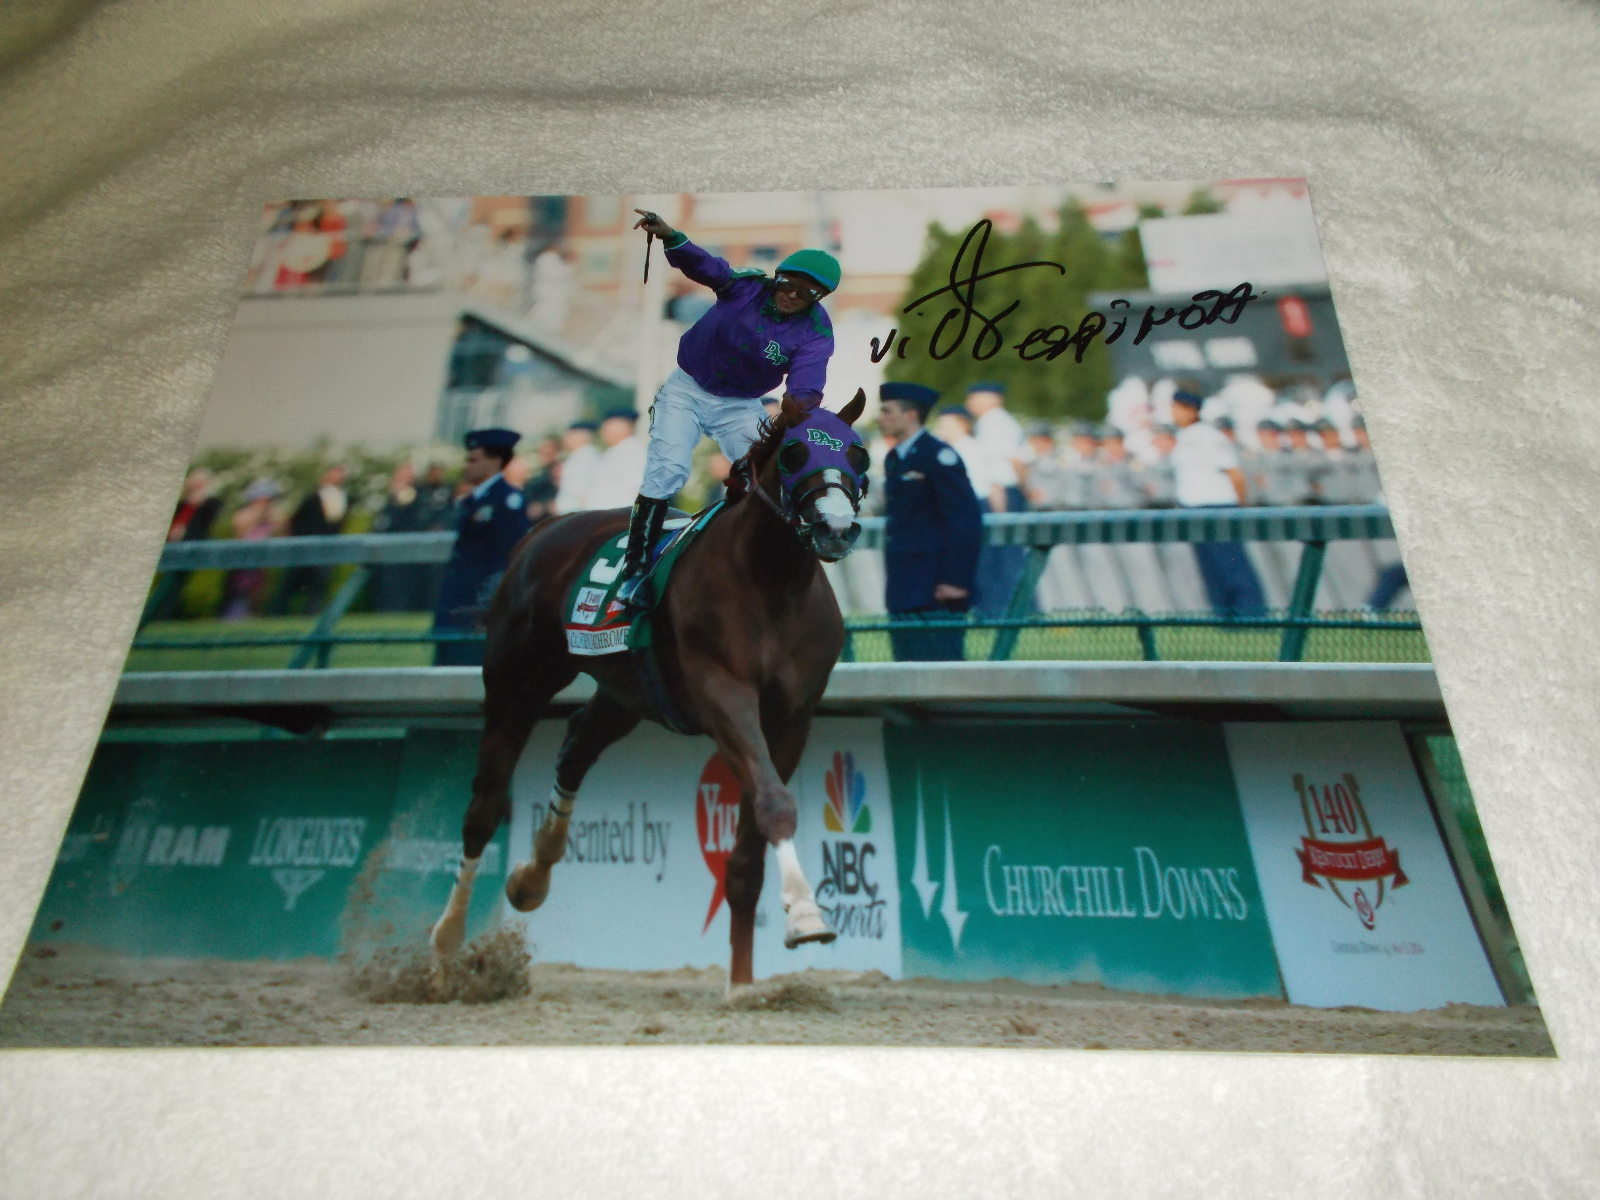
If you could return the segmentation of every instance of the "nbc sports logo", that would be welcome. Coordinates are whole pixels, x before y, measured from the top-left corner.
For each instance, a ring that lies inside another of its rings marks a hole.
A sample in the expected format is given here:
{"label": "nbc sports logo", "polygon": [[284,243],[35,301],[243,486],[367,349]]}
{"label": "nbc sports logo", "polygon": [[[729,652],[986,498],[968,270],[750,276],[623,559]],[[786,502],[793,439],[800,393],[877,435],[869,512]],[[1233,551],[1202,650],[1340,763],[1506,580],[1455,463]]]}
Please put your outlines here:
{"label": "nbc sports logo", "polygon": [[826,774],[825,785],[828,798],[824,806],[824,826],[828,831],[836,833],[865,834],[872,830],[871,810],[865,802],[866,782],[862,774],[857,770],[852,753],[836,751],[833,755],[832,766]]}

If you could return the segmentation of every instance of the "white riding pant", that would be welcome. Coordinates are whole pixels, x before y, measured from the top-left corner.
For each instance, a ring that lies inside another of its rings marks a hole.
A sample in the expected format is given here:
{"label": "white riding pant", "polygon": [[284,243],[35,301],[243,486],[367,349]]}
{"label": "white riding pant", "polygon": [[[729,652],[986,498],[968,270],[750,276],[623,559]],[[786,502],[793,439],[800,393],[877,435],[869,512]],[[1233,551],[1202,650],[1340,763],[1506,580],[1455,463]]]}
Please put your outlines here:
{"label": "white riding pant", "polygon": [[717,396],[703,389],[682,368],[676,368],[657,392],[650,411],[650,432],[641,495],[656,499],[671,499],[688,481],[694,451],[702,436],[711,436],[731,463],[742,457],[758,437],[765,411],[761,398],[734,398]]}

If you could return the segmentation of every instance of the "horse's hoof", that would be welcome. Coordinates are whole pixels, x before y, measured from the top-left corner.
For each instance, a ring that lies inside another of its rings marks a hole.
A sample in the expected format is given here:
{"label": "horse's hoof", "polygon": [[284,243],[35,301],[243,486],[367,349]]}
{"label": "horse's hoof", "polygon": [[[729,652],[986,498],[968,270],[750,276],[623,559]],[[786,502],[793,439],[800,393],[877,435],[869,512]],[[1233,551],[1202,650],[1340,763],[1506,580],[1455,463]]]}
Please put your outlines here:
{"label": "horse's hoof", "polygon": [[786,949],[793,949],[807,943],[828,944],[834,941],[837,935],[823,917],[818,905],[813,900],[802,900],[794,903],[788,910],[784,943]]}
{"label": "horse's hoof", "polygon": [[436,967],[443,961],[454,957],[463,944],[466,926],[466,912],[447,911],[436,923],[432,929],[430,937],[430,944],[433,951]]}
{"label": "horse's hoof", "polygon": [[429,987],[430,995],[436,999],[442,998],[446,991],[448,983],[448,970],[447,959],[436,954],[432,961],[429,976]]}
{"label": "horse's hoof", "polygon": [[529,912],[541,907],[548,895],[551,871],[551,864],[534,861],[516,866],[508,876],[505,887],[508,902],[519,912]]}

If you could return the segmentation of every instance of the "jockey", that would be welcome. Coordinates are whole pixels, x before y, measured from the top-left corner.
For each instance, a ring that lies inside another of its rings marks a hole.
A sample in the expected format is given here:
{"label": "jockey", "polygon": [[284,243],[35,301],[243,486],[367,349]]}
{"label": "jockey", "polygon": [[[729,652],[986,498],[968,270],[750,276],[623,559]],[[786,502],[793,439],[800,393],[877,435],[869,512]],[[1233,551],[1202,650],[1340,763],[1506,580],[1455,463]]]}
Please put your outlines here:
{"label": "jockey", "polygon": [[680,339],[676,368],[657,392],[650,413],[650,432],[643,483],[632,510],[620,598],[632,604],[652,544],[660,533],[670,500],[688,479],[693,451],[701,436],[710,435],[730,462],[738,462],[758,438],[764,413],[762,398],[787,378],[786,396],[806,406],[821,403],[827,364],[834,348],[831,320],[817,302],[838,287],[841,267],[832,255],[814,248],[797,251],[779,263],[773,279],[758,270],[737,270],[692,242],[653,213],[638,209],[642,219],[634,226],[663,239],[668,263],[716,293],[715,305]]}

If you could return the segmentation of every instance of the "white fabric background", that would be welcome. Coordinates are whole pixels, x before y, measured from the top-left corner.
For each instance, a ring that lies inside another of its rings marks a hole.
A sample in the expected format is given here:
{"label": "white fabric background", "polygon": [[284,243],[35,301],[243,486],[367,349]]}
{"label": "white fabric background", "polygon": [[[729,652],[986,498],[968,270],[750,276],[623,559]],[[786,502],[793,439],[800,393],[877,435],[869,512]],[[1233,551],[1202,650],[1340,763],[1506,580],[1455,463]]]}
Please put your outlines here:
{"label": "white fabric background", "polygon": [[1334,293],[1448,704],[1560,1059],[1559,1063],[1135,1053],[779,1049],[46,1052],[0,1054],[0,1192],[10,1195],[822,1195],[1569,1195],[1590,1190],[1600,1164],[1600,988],[1596,608],[1600,547],[1595,521],[1600,93],[1600,14],[1591,4],[1354,0],[1328,5],[793,0],[786,3],[451,3],[9,0],[0,15],[0,720],[0,961],[19,950],[108,703],[234,307],[263,198],[289,196],[762,189],[1304,174],[1311,179]]}

